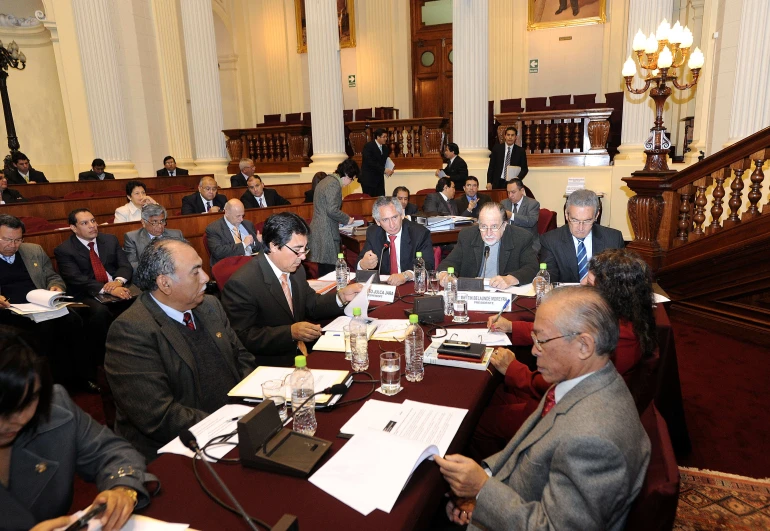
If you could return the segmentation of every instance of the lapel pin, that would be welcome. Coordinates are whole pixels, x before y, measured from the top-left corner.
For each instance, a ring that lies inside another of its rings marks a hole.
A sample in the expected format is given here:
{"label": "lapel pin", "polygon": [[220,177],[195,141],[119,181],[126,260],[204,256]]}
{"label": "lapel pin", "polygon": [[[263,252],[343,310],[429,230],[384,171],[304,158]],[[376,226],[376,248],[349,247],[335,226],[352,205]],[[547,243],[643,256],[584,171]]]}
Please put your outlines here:
{"label": "lapel pin", "polygon": [[216,335],[217,338],[221,338],[222,337],[222,333],[221,332],[217,332]]}
{"label": "lapel pin", "polygon": [[46,464],[41,462],[35,465],[35,469],[38,474],[43,473],[47,470],[47,466]]}
{"label": "lapel pin", "polygon": [[38,265],[36,262],[34,263],[33,264],[34,267],[38,267]]}

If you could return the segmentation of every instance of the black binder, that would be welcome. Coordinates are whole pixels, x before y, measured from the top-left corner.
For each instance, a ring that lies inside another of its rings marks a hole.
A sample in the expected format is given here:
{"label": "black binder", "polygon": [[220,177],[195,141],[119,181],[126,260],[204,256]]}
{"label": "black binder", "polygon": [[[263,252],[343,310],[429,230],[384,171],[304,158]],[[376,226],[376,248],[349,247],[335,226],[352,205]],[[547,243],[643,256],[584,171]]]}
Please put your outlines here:
{"label": "black binder", "polygon": [[486,350],[486,345],[477,343],[470,343],[469,348],[445,347],[443,343],[437,350],[439,357],[446,356],[446,357],[457,358],[464,360],[481,360],[483,357]]}

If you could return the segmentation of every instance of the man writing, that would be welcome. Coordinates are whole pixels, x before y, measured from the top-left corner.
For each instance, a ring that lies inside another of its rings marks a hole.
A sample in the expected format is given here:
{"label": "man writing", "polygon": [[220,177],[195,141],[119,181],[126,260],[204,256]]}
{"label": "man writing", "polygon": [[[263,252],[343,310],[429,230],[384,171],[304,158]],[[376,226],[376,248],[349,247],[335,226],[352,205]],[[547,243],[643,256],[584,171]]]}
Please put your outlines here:
{"label": "man writing", "polygon": [[515,144],[518,133],[516,127],[510,126],[505,129],[504,143],[495,145],[492,150],[487,173],[487,189],[505,189],[505,183],[509,180],[508,175],[508,169],[511,165],[520,167],[520,172],[517,177],[523,181],[528,172],[527,159],[525,150],[521,147]]}
{"label": "man writing", "polygon": [[505,184],[508,196],[502,203],[507,215],[510,224],[529,230],[533,237],[533,245],[536,251],[539,251],[540,245],[538,227],[540,208],[539,202],[525,195],[525,189],[522,182],[519,178],[515,178]]}
{"label": "man writing", "polygon": [[210,256],[210,265],[212,266],[224,258],[234,256],[250,256],[262,249],[258,234],[252,222],[244,219],[244,205],[239,199],[230,199],[224,207],[224,216],[210,224],[206,228],[206,234]]}
{"label": "man writing", "polygon": [[484,460],[481,466],[469,458],[459,455],[436,456],[435,460],[457,499],[447,503],[447,516],[455,523],[468,525],[468,529],[597,529],[622,530],[632,504],[641,489],[650,457],[650,442],[642,426],[631,394],[609,358],[618,340],[618,322],[609,305],[595,289],[586,287],[564,287],[551,292],[538,309],[533,328],[533,354],[543,377],[553,385],[538,407],[502,451]]}
{"label": "man writing", "polygon": [[390,147],[386,145],[388,138],[388,134],[386,130],[379,128],[373,132],[374,139],[366,144],[362,151],[362,159],[361,172],[359,179],[363,192],[373,197],[377,197],[385,195],[384,175],[390,176],[394,173],[392,169],[386,169],[386,162],[390,153]]}

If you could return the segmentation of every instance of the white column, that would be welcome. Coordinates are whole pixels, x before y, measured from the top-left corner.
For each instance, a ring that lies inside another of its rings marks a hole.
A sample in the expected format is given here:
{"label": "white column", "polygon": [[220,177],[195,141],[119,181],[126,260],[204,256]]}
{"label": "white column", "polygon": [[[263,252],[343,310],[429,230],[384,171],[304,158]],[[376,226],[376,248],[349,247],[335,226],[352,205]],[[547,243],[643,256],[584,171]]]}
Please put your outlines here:
{"label": "white column", "polygon": [[488,64],[489,35],[488,0],[453,0],[453,49],[454,53],[453,92],[453,141],[458,144],[462,156],[467,163],[470,170],[486,170],[489,158],[487,116],[489,95]]}
{"label": "white column", "polygon": [[72,6],[82,67],[95,156],[104,159],[111,172],[126,175],[136,175],[133,164],[130,160],[130,152],[126,129],[126,123],[123,111],[124,103],[119,73],[115,39],[116,31],[112,23],[112,3],[108,0],[72,0]]}
{"label": "white column", "polygon": [[348,157],[345,152],[344,135],[342,80],[339,47],[339,38],[337,22],[336,0],[316,0],[306,3],[306,17],[310,98],[312,118],[313,160],[309,168],[305,168],[302,172],[333,171],[340,162]]}
{"label": "white column", "polygon": [[218,175],[225,175],[228,160],[226,156],[224,136],[222,132],[223,126],[222,104],[217,61],[217,48],[214,30],[213,12],[210,0],[185,0],[180,3],[191,105],[195,152],[195,162],[200,172],[213,172]]}
{"label": "white column", "polygon": [[732,107],[731,112],[728,144],[734,143],[770,125],[770,86],[770,43],[764,36],[770,23],[770,3],[766,0],[744,0],[741,18]]}

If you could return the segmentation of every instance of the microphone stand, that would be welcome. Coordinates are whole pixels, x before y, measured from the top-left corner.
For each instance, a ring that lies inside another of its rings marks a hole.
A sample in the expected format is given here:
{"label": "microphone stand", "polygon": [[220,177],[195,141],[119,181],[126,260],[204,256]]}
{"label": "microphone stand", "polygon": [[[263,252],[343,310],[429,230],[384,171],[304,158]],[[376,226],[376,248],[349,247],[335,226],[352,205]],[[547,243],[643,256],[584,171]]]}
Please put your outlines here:
{"label": "microphone stand", "polygon": [[388,247],[390,247],[388,243],[384,243],[381,251],[378,266],[378,275],[377,282],[378,284],[380,280],[379,275],[381,274],[382,258],[385,250],[390,248]]}
{"label": "microphone stand", "polygon": [[485,246],[484,251],[484,257],[482,275],[482,279],[485,278],[487,261],[489,256],[490,250],[489,246]]}

